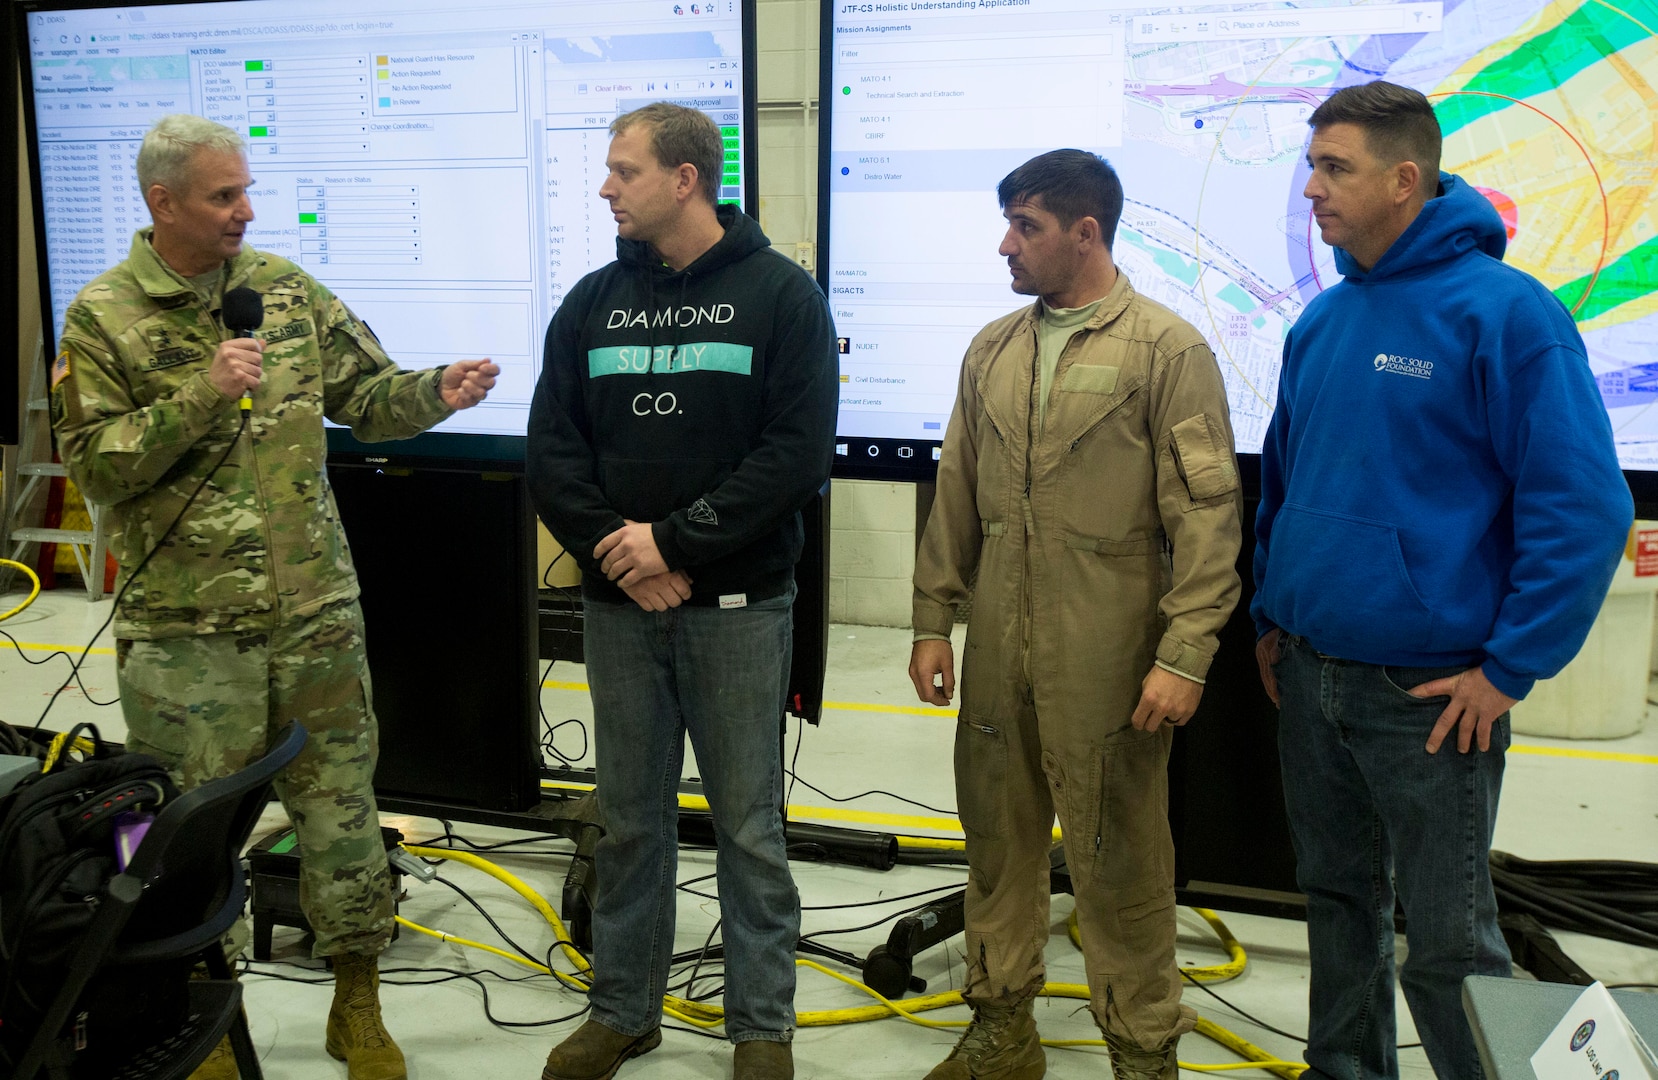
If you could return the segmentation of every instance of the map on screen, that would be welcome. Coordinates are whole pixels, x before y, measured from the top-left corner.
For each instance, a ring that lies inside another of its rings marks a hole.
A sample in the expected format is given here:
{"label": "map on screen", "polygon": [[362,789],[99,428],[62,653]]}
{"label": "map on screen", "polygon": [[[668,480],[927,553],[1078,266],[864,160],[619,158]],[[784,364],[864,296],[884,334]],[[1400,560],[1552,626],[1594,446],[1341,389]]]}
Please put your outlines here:
{"label": "map on screen", "polygon": [[928,460],[949,418],[962,351],[982,324],[1029,301],[1012,293],[997,247],[1005,227],[993,189],[1011,169],[1046,149],[1077,147],[1101,153],[1118,169],[1127,196],[1113,254],[1139,290],[1174,309],[1206,335],[1226,376],[1238,451],[1258,452],[1272,410],[1284,338],[1308,301],[1340,278],[1302,197],[1307,116],[1337,88],[1380,78],[1419,88],[1434,101],[1445,135],[1443,166],[1484,191],[1509,227],[1508,262],[1536,276],[1575,314],[1627,469],[1658,469],[1658,4],[1651,0],[1439,0],[1403,3],[1237,3],[1169,7],[1111,0],[896,0],[839,4],[826,28],[832,113],[825,156],[829,226],[825,275],[844,349],[840,454],[872,467]]}

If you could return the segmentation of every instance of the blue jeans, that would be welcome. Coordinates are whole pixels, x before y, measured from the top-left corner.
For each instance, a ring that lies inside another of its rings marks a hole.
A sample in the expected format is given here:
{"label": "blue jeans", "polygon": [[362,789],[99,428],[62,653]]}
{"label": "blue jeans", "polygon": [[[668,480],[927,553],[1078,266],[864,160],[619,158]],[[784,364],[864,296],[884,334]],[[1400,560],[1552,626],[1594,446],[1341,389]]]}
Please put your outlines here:
{"label": "blue jeans", "polygon": [[683,606],[662,612],[586,599],[584,655],[594,708],[598,793],[606,831],[596,851],[598,892],[593,919],[595,982],[591,994],[594,1019],[622,1034],[640,1036],[658,1026],[675,938],[678,798],[686,732],[690,737],[712,813],[717,841],[716,870],[726,968],[726,1032],[733,1042],[760,1039],[790,1042],[794,1025],[795,951],[800,925],[799,897],[788,866],[782,816],[782,722],[792,646],[793,587],[784,595],[733,609]]}
{"label": "blue jeans", "polygon": [[1320,656],[1302,639],[1285,636],[1276,673],[1281,703],[1279,737],[1286,803],[1296,855],[1298,884],[1306,896],[1311,970],[1308,1065],[1333,1080],[1372,1080],[1398,1077],[1394,1002],[1395,890],[1405,912],[1407,950],[1399,981],[1429,1061],[1440,1080],[1479,1080],[1483,1071],[1461,1004],[1461,983],[1468,974],[1509,976],[1511,958],[1499,930],[1488,861],[1510,731],[1507,713],[1492,725],[1490,752],[1457,753],[1455,730],[1432,756],[1423,747],[1448,698],[1413,699],[1406,691],[1417,685],[1464,669],[1384,667]]}

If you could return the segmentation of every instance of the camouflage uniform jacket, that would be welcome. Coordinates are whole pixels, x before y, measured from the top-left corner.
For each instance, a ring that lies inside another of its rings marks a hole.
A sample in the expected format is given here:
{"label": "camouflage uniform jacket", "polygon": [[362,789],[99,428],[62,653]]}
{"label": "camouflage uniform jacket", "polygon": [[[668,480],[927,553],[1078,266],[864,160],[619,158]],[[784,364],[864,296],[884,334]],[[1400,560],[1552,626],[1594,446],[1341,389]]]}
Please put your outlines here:
{"label": "camouflage uniform jacket", "polygon": [[[117,638],[146,639],[273,628],[358,596],[358,583],[325,468],[325,415],[365,442],[409,437],[450,415],[437,392],[440,370],[405,372],[395,367],[371,332],[331,292],[290,261],[246,247],[230,263],[225,289],[248,285],[264,298],[263,371],[245,436],[236,399],[226,397],[209,381],[209,365],[218,345],[231,337],[197,291],[154,254],[147,229],[137,232],[128,258],[87,285],[70,305],[53,374],[52,409],[62,457],[85,498],[108,507],[109,542],[124,583],[182,510],[186,514],[123,597],[114,621]],[[228,449],[229,456],[185,511],[186,501]]]}

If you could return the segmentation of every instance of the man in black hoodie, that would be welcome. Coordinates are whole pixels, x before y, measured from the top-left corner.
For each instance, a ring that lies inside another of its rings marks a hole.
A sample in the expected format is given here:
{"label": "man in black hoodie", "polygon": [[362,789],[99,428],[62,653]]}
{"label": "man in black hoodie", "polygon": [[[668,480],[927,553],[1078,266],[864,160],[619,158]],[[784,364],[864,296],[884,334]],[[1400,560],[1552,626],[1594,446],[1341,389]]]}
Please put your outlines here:
{"label": "man in black hoodie", "polygon": [[626,1059],[655,1049],[674,938],[677,797],[685,733],[689,733],[714,819],[726,969],[726,1032],[735,1044],[736,1080],[787,1080],[792,1074],[794,959],[800,908],[784,850],[779,729],[790,662],[793,568],[804,542],[799,510],[829,477],[838,394],[835,334],[823,294],[804,271],[772,250],[754,219],[716,201],[725,150],[718,127],[697,111],[660,102],[616,118],[601,191],[618,225],[618,259],[577,283],[551,321],[529,425],[527,472],[537,511],[556,539],[582,564],[587,672],[594,704],[599,795],[606,831],[598,849],[591,1018],[550,1053],[542,1080],[607,1080]]}

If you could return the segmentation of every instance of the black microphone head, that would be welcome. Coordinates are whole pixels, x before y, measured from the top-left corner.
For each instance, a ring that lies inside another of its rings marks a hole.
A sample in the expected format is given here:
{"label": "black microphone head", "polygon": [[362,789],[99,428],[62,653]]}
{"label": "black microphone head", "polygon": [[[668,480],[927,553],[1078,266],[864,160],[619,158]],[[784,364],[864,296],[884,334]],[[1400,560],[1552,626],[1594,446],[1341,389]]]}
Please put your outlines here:
{"label": "black microphone head", "polygon": [[242,286],[227,291],[224,296],[221,317],[226,328],[243,335],[250,334],[261,326],[264,318],[263,302],[259,293],[248,287]]}

